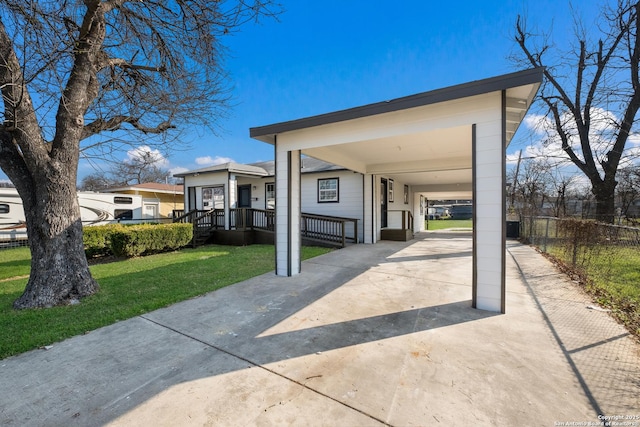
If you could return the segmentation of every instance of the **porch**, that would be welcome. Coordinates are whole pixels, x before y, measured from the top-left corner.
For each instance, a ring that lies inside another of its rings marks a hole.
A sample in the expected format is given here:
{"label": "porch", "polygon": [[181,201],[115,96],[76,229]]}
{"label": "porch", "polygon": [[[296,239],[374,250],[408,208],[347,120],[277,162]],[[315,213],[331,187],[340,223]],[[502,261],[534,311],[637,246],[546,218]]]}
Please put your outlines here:
{"label": "porch", "polygon": [[[173,210],[173,222],[193,224],[193,238],[191,244],[195,247],[209,242],[230,245],[273,244],[275,231],[275,211],[255,208],[231,208],[229,212],[228,228],[224,209],[194,210],[187,212],[183,210]],[[303,244],[337,247],[343,248],[349,243],[358,243],[358,219],[333,216],[302,213],[301,234]]]}

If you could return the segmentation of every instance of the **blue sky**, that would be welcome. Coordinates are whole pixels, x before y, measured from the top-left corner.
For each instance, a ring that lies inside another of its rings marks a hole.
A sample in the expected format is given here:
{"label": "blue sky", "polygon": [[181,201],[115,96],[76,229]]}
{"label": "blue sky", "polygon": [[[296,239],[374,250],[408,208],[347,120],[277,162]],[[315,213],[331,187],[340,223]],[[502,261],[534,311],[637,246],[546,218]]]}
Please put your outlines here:
{"label": "blue sky", "polygon": [[[218,137],[204,133],[196,137],[193,150],[170,157],[171,167],[198,168],[206,165],[194,163],[196,158],[228,158],[241,163],[273,159],[272,146],[249,139],[249,128],[362,105],[507,73],[517,70],[507,57],[516,47],[513,41],[514,25],[518,14],[526,15],[529,24],[547,30],[553,25],[557,38],[569,40],[572,33],[569,2],[561,1],[486,0],[453,2],[414,0],[394,2],[374,0],[336,0],[316,1],[297,0],[284,3],[286,10],[278,20],[245,27],[242,32],[229,38],[228,44],[232,55],[227,64],[232,81],[235,106],[229,113],[229,118],[221,123],[223,129]],[[579,13],[591,18],[598,9],[594,2],[584,1]],[[512,150],[517,149],[518,141],[514,141]]]}
{"label": "blue sky", "polygon": [[[247,25],[224,41],[230,52],[225,67],[229,74],[233,106],[215,136],[207,128],[195,129],[185,136],[192,148],[172,153],[163,166],[175,171],[205,167],[216,161],[231,160],[244,163],[273,159],[273,150],[271,146],[249,138],[249,128],[362,105],[507,73],[517,70],[507,56],[517,48],[513,39],[513,28],[518,14],[526,15],[529,25],[548,31],[553,26],[555,39],[560,43],[572,39],[572,21],[569,2],[561,0],[508,0],[452,1],[406,0],[395,2],[375,0],[282,0],[285,11],[277,21],[267,19],[260,23]],[[578,11],[588,24],[593,18],[600,2],[586,0],[579,2]],[[526,132],[519,131],[509,150],[514,151],[529,143],[523,139]],[[79,178],[94,171],[88,163],[80,161]]]}

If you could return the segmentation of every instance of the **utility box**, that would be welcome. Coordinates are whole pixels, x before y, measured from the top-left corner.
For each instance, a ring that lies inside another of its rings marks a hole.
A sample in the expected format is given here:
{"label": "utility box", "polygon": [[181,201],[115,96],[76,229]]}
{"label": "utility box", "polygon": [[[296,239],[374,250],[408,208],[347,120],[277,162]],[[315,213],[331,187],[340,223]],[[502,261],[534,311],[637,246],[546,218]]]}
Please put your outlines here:
{"label": "utility box", "polygon": [[519,238],[519,232],[520,222],[518,221],[507,221],[506,224],[506,237],[509,238],[515,238],[515,239]]}

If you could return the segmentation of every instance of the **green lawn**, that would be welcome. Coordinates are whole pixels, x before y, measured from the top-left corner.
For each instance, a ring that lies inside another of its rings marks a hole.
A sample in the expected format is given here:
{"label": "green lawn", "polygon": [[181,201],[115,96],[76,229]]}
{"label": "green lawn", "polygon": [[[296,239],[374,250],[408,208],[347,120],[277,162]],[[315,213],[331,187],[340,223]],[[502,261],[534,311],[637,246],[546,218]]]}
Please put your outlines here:
{"label": "green lawn", "polygon": [[[211,245],[198,248],[123,260],[108,263],[93,265],[90,270],[101,287],[100,292],[83,300],[79,305],[17,311],[12,309],[12,303],[23,292],[27,278],[9,279],[16,276],[23,276],[29,273],[29,252],[27,248],[8,249],[0,251],[0,332],[0,359],[46,345],[129,318],[248,279],[274,269],[274,247],[270,245],[256,245],[241,247]],[[314,247],[302,247],[303,260],[328,252],[329,249]]]}
{"label": "green lawn", "polygon": [[17,247],[19,248],[5,249],[0,250],[0,280],[19,276],[28,275],[30,270],[30,253],[28,247]]}
{"label": "green lawn", "polygon": [[[582,247],[578,254],[575,268],[585,279],[585,289],[594,296],[598,303],[607,308],[611,309],[614,315],[636,336],[640,338],[640,252],[635,246],[597,245],[588,249]],[[566,265],[571,266],[573,261],[573,252],[564,247],[549,245],[548,252]]]}
{"label": "green lawn", "polygon": [[427,230],[440,230],[454,228],[463,228],[472,229],[472,219],[466,220],[440,219],[438,220],[432,220],[426,221],[427,225]]}

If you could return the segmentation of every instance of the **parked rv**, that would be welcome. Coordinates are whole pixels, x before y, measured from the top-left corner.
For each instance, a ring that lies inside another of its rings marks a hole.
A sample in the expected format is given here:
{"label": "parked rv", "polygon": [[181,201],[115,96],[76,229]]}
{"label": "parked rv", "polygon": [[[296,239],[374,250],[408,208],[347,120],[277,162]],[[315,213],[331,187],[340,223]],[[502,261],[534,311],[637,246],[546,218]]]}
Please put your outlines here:
{"label": "parked rv", "polygon": [[[143,206],[142,196],[127,194],[84,192],[78,192],[78,200],[80,208],[81,219],[84,226],[98,225],[128,221],[143,220],[142,210]],[[15,188],[0,188],[0,242],[27,240],[24,210],[21,199]]]}

